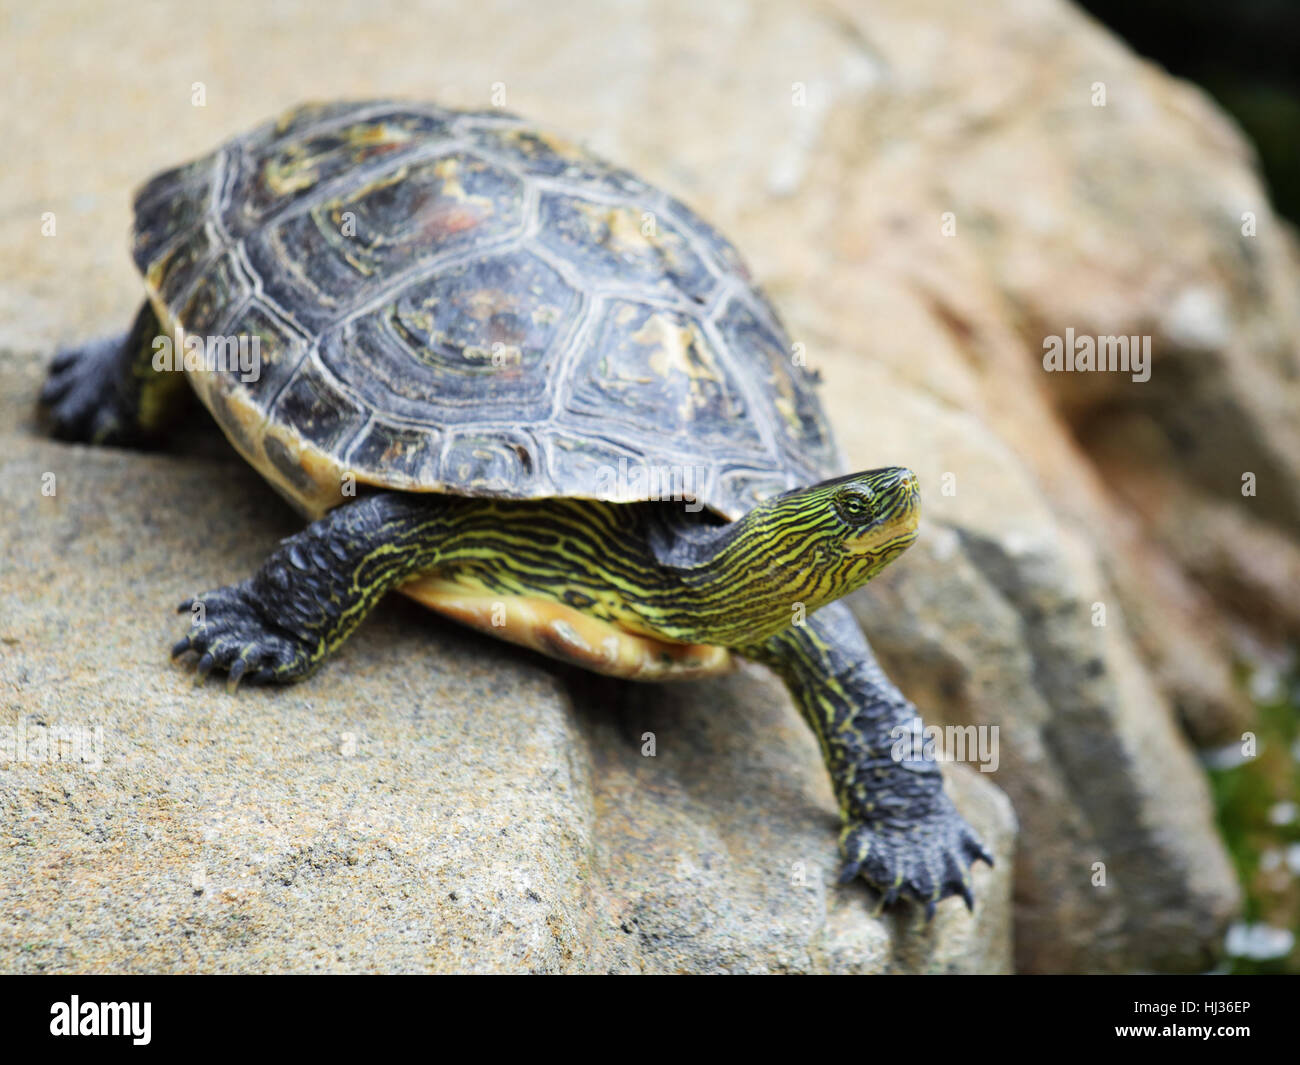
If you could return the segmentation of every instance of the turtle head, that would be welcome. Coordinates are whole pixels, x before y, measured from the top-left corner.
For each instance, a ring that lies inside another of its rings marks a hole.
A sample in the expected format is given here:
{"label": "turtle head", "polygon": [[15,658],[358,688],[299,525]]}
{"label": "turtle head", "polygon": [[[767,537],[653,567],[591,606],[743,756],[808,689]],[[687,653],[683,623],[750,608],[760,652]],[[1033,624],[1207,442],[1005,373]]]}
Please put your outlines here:
{"label": "turtle head", "polygon": [[763,502],[725,529],[707,560],[695,570],[712,591],[727,598],[726,616],[712,619],[720,628],[701,634],[710,641],[735,646],[767,639],[813,611],[865,584],[916,540],[920,510],[920,496],[916,476],[904,467],[888,467],[853,474],[786,492]]}
{"label": "turtle head", "polygon": [[920,493],[918,480],[912,470],[902,467],[885,467],[826,482],[806,490],[814,507],[819,505],[832,512],[835,520],[827,519],[832,555],[837,544],[847,591],[864,584],[913,543],[917,535],[920,513]]}
{"label": "turtle head", "polygon": [[774,572],[816,592],[810,597],[819,607],[863,585],[906,549],[917,537],[920,509],[919,484],[911,470],[901,467],[886,467],[845,476],[785,493],[764,504],[751,515],[764,525],[772,550],[771,564]]}

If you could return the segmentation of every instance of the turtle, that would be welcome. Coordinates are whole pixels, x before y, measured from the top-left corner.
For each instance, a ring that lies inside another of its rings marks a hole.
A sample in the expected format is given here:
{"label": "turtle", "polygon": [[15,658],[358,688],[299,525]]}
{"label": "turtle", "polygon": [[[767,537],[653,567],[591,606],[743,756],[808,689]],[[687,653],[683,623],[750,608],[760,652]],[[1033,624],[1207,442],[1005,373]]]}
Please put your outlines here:
{"label": "turtle", "polygon": [[195,393],[235,449],[307,522],[246,579],[182,602],[191,624],[172,655],[227,674],[227,684],[296,682],[315,672],[391,589],[474,628],[594,672],[639,681],[677,681],[725,672],[743,657],[778,675],[819,744],[841,812],[841,882],[867,881],[885,908],[903,900],[933,915],[938,902],[959,895],[972,910],[971,867],[994,859],[945,793],[939,765],[910,742],[922,725],[917,709],[886,676],[843,597],[868,581],[916,540],[920,511],[918,478],[901,465],[846,474],[816,390],[776,312],[734,246],[679,200],[547,128],[500,110],[457,110],[402,99],[304,104],[143,185],[135,194],[132,251],[147,297],[128,331],[59,351],[39,396],[51,434],[65,440],[121,446],[160,446]]}

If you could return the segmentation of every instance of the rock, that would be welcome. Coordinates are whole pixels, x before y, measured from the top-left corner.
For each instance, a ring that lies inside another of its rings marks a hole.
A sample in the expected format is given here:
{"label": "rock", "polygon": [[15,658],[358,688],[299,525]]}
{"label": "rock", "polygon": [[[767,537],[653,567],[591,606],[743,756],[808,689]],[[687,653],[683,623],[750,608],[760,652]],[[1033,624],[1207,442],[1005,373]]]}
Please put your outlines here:
{"label": "rock", "polygon": [[[126,325],[139,291],[121,244],[133,184],[304,97],[399,93],[477,107],[503,92],[505,105],[581,137],[696,206],[744,249],[816,370],[850,466],[904,462],[920,472],[928,513],[921,543],[854,602],[888,666],[932,721],[1000,727],[1001,766],[991,777],[1010,795],[1023,829],[1015,876],[1016,963],[1023,970],[1203,969],[1212,964],[1238,896],[1189,741],[1220,744],[1249,726],[1249,705],[1230,675],[1239,632],[1295,638],[1300,504],[1296,243],[1271,210],[1242,137],[1200,93],[1142,62],[1072,7],[1044,0],[960,7],[931,0],[745,5],[658,4],[630,12],[579,2],[551,12],[504,1],[449,6],[438,17],[372,19],[352,4],[294,19],[251,3],[187,15],[185,50],[161,51],[147,67],[70,63],[85,50],[132,55],[139,27],[96,10],[28,8],[13,17],[15,76],[33,87],[33,105],[12,115],[10,164],[0,176],[10,248],[0,294],[0,346],[19,352],[25,404],[51,343]],[[380,853],[368,840],[419,834],[410,795],[449,796],[461,834],[425,831],[465,862],[459,909],[437,909],[465,967],[518,958],[528,928],[553,968],[564,949],[512,908],[505,952],[481,923],[506,869],[546,867],[562,942],[610,967],[760,965],[944,968],[998,964],[997,887],[967,936],[944,924],[887,958],[881,931],[832,893],[802,918],[775,901],[788,883],[726,874],[736,909],[712,908],[724,866],[703,863],[752,831],[783,864],[824,845],[824,829],[761,820],[782,803],[754,795],[753,820],[740,827],[741,788],[702,789],[648,768],[635,752],[644,717],[684,727],[673,770],[732,751],[769,759],[781,744],[748,741],[750,728],[791,736],[778,787],[808,797],[823,786],[783,698],[756,674],[656,695],[613,736],[607,703],[551,666],[461,635],[398,606],[364,629],[329,679],[268,702],[266,695],[179,713],[174,674],[155,659],[175,632],[148,586],[171,580],[175,596],[244,573],[285,524],[277,505],[214,448],[176,460],[68,451],[21,436],[25,476],[68,455],[123,499],[25,500],[19,542],[51,553],[40,573],[107,611],[106,578],[134,624],[97,625],[66,598],[25,618],[40,636],[26,670],[94,697],[115,692],[127,750],[167,720],[175,754],[202,740],[207,756],[247,767],[249,797],[203,807],[237,841],[223,860],[284,869],[298,889],[268,886],[269,897],[309,908],[320,927],[363,928],[353,897],[313,887],[341,874],[371,888],[416,870],[454,892],[456,877],[421,848]],[[1066,333],[1151,337],[1151,377],[1043,372],[1044,338]],[[264,737],[275,720],[331,731],[350,713],[377,768],[373,778],[333,783],[335,731],[312,743]],[[218,533],[143,541],[141,519],[229,513]],[[70,523],[113,564],[72,578],[77,559],[51,557]],[[486,841],[513,817],[550,838],[519,861]],[[259,910],[259,950],[291,952],[296,925],[282,910]],[[755,708],[731,720],[748,740],[705,729],[691,711],[707,702]],[[450,766],[449,727],[465,728],[463,762],[481,768],[473,807]],[[757,945],[728,931],[756,905],[785,914]],[[384,919],[429,934],[427,897],[416,891]],[[254,820],[268,788],[299,821],[299,834]],[[296,752],[312,770],[301,787],[275,772],[261,751]],[[390,939],[379,953],[400,968],[446,963],[448,954],[404,954]],[[995,791],[975,782],[960,798],[997,825]],[[317,791],[359,814],[318,826]],[[391,706],[427,708],[407,734],[387,719]],[[177,772],[178,793],[205,802],[214,786]],[[474,692],[486,713],[444,719]],[[45,210],[59,217],[59,239],[36,236]],[[539,800],[539,774],[564,783],[564,794]],[[606,831],[647,841],[630,849],[604,843]],[[215,468],[237,489],[210,499]],[[607,944],[610,914],[634,930]],[[124,583],[113,575],[117,558],[137,558]],[[654,785],[653,810],[625,793]],[[96,656],[129,653],[132,674]],[[682,890],[671,851],[690,857]],[[203,82],[207,106],[192,106],[192,82]],[[567,870],[584,870],[579,902]]]}
{"label": "rock", "polygon": [[[777,682],[758,667],[705,684],[651,687],[610,683],[471,633],[394,597],[314,682],[283,690],[200,688],[166,654],[183,625],[172,609],[184,597],[248,573],[297,522],[275,494],[227,451],[210,423],[180,456],[64,446],[35,437],[26,402],[40,381],[41,363],[29,354],[0,358],[3,543],[6,572],[0,641],[0,745],[1,800],[12,843],[0,855],[9,906],[0,930],[0,966],[6,971],[172,971],[893,972],[1009,970],[1014,818],[998,788],[960,765],[950,776],[955,798],[996,852],[1000,868],[976,870],[977,915],[949,902],[928,928],[919,911],[874,919],[866,887],[836,887],[838,815],[815,743]],[[70,730],[52,761],[47,740],[54,728]],[[54,496],[42,495],[43,474],[54,473]],[[29,757],[16,759],[20,728]],[[655,757],[641,753],[653,733]]]}

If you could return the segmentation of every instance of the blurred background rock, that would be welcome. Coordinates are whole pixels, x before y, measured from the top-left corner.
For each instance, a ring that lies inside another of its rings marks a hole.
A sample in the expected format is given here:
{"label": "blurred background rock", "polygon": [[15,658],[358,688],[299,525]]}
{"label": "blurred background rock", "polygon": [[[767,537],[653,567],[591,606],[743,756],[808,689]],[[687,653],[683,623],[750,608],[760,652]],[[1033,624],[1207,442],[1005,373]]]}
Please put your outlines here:
{"label": "blurred background rock", "polygon": [[1293,221],[1300,220],[1300,152],[1297,148],[1297,133],[1300,129],[1300,6],[1290,0],[1082,0],[1082,6],[1130,43],[1137,52],[1163,64],[1172,74],[1198,82],[1238,121],[1255,146],[1277,209]]}
{"label": "blurred background rock", "polygon": [[[1300,5],[1284,0],[1085,0],[1081,5],[1125,39],[1139,53],[1201,86],[1238,122],[1254,148],[1276,210],[1294,223],[1300,218]],[[1221,824],[1245,890],[1244,920],[1234,925],[1228,937],[1229,969],[1242,973],[1300,972],[1300,815],[1297,802],[1300,798],[1300,675],[1295,668],[1294,643],[1283,639],[1269,650],[1252,647],[1238,671],[1258,706],[1255,725],[1264,740],[1259,758],[1245,761],[1231,748],[1207,758]],[[1238,599],[1259,620],[1276,588],[1266,579],[1258,595]],[[1193,523],[1182,535],[1198,539],[1201,530]],[[1279,586],[1293,595],[1293,583],[1283,578]],[[1219,588],[1220,596],[1235,595],[1229,588]]]}

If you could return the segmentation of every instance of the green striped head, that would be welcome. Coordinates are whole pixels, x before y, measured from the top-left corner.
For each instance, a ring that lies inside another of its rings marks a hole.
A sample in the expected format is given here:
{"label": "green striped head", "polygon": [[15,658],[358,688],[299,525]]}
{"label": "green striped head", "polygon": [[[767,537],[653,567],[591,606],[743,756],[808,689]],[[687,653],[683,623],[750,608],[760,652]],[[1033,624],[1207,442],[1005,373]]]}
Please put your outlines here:
{"label": "green striped head", "polygon": [[889,467],[853,474],[784,493],[763,502],[728,528],[728,535],[720,538],[711,557],[695,570],[698,590],[706,595],[710,606],[726,608],[709,611],[707,641],[735,646],[766,639],[822,606],[865,584],[916,539],[920,510],[919,488],[914,473],[903,467]]}

